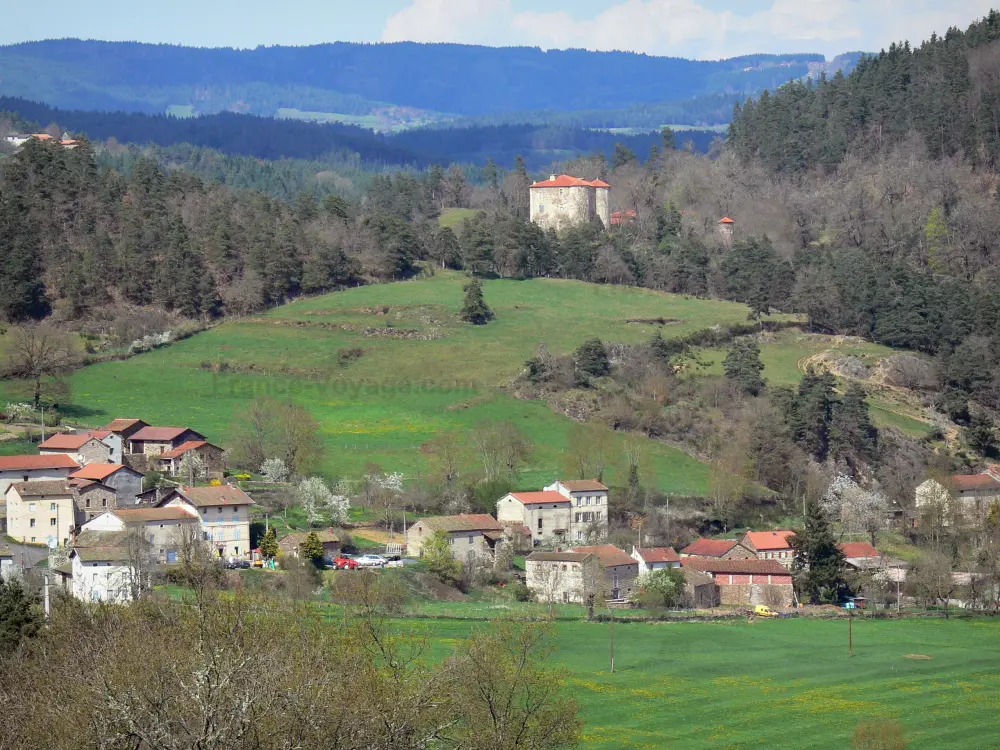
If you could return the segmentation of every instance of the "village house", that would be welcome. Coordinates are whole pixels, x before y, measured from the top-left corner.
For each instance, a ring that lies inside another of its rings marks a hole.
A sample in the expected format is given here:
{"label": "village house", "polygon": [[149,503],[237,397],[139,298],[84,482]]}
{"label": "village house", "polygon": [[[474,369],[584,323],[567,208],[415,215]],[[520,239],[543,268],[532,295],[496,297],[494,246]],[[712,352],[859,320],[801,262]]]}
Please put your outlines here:
{"label": "village house", "polygon": [[720,592],[711,575],[700,572],[692,568],[682,568],[685,582],[685,594],[687,601],[687,605],[699,609],[710,609],[720,605]]}
{"label": "village house", "polygon": [[776,607],[788,607],[794,604],[794,595],[791,572],[776,560],[711,558],[703,557],[686,557],[682,560],[683,568],[711,576],[714,582],[719,588],[719,602],[724,605],[744,606],[761,604]]}
{"label": "village house", "polygon": [[639,564],[627,553],[611,544],[576,547],[570,551],[586,554],[592,554],[597,557],[604,572],[605,594],[612,600],[621,600],[629,598],[639,573]]}
{"label": "village house", "polygon": [[671,547],[659,548],[638,548],[633,546],[631,557],[638,563],[640,575],[655,570],[681,567],[681,559],[677,552]]}
{"label": "village house", "polygon": [[5,496],[7,490],[12,482],[49,481],[59,480],[68,478],[70,473],[80,468],[79,464],[66,454],[55,454],[53,455],[30,455],[0,456],[0,496]]}
{"label": "village house", "polygon": [[972,524],[979,524],[985,519],[993,502],[1000,501],[1000,470],[991,465],[986,471],[971,475],[952,475],[944,480],[928,479],[918,486],[915,491],[915,503],[917,516],[929,514],[935,516],[935,521],[945,526],[949,526],[956,522]]}
{"label": "village house", "polygon": [[341,539],[332,527],[324,530],[315,530],[311,532],[304,531],[291,533],[279,540],[278,545],[281,552],[299,559],[302,547],[310,533],[315,533],[319,539],[323,547],[324,558],[335,558],[340,554]]}
{"label": "village house", "polygon": [[548,552],[534,551],[525,558],[526,578],[526,585],[538,601],[544,603],[556,602],[565,603],[585,603],[586,596],[585,573],[588,565],[600,565],[597,557],[592,554],[569,551]]}
{"label": "village house", "polygon": [[162,508],[130,508],[109,510],[86,522],[81,528],[81,535],[87,532],[108,533],[119,533],[137,529],[149,546],[151,554],[160,563],[177,563],[178,554],[187,540],[197,540],[201,539],[200,522],[193,508],[174,506]]}
{"label": "village house", "polygon": [[114,603],[124,603],[132,600],[134,578],[138,573],[121,534],[110,532],[90,532],[81,536],[70,552],[70,575],[69,588],[73,596],[82,601]]}
{"label": "village house", "polygon": [[905,580],[907,566],[905,562],[884,555],[868,542],[848,542],[837,545],[844,555],[846,565],[856,571],[874,574],[878,578],[893,582],[901,582]]}
{"label": "village house", "polygon": [[225,469],[224,450],[204,440],[187,441],[176,448],[160,453],[154,460],[159,471],[175,476],[181,476],[184,457],[190,454],[198,456],[202,461],[209,477],[216,478],[222,478]]}
{"label": "village house", "polygon": [[498,542],[504,539],[504,527],[494,518],[487,514],[460,514],[449,516],[427,517],[416,521],[408,530],[406,536],[407,554],[412,557],[422,556],[424,544],[437,533],[446,533],[450,538],[452,554],[455,559],[463,562],[475,558],[485,558],[492,555]]}
{"label": "village house", "polygon": [[565,542],[571,523],[571,500],[555,491],[543,491],[539,492],[510,492],[497,502],[497,518],[500,523],[526,527],[530,532],[533,546],[548,544],[554,545]]}
{"label": "village house", "polygon": [[754,553],[745,547],[737,540],[727,540],[704,538],[699,538],[681,550],[679,554],[681,558],[692,557],[702,557],[732,559],[749,559],[755,557]]}
{"label": "village house", "polygon": [[794,560],[794,550],[790,542],[791,538],[795,536],[795,532],[788,530],[780,530],[776,531],[767,531],[747,532],[740,541],[741,545],[751,551],[758,560],[778,560],[786,569],[790,569]]}
{"label": "village house", "polygon": [[95,481],[113,489],[116,495],[115,507],[128,507],[136,504],[136,499],[142,491],[143,478],[142,474],[122,464],[108,463],[91,463],[71,473],[69,479]]}
{"label": "village house", "polygon": [[569,539],[573,542],[591,542],[601,541],[607,538],[609,507],[609,489],[597,480],[558,480],[551,485],[544,487],[543,491],[554,491],[571,501],[571,509]]}
{"label": "village house", "polygon": [[156,507],[177,507],[193,509],[198,516],[204,540],[208,542],[219,558],[238,558],[248,556],[251,552],[249,508],[255,503],[250,497],[237,487],[228,485],[205,487],[192,487],[182,486],[172,490],[158,502]]}
{"label": "village house", "polygon": [[128,446],[131,436],[143,428],[151,426],[141,419],[127,418],[117,418],[104,427],[103,429],[118,435],[122,440],[124,446]]}
{"label": "village house", "polygon": [[530,220],[545,230],[561,231],[577,225],[600,219],[605,230],[611,226],[610,201],[611,185],[601,180],[589,181],[563,174],[565,175],[553,175],[548,179],[533,184],[529,187],[530,201]]}
{"label": "village house", "polygon": [[76,525],[76,515],[74,491],[68,480],[30,481],[10,483],[5,495],[7,511],[7,533],[10,538],[26,543],[45,544],[51,546],[69,544],[72,531]]}
{"label": "village house", "polygon": [[9,580],[20,575],[20,568],[15,564],[15,560],[13,552],[9,546],[4,545],[0,545],[0,580]]}
{"label": "village house", "polygon": [[151,458],[175,449],[188,442],[205,441],[205,436],[187,427],[163,427],[145,426],[132,434],[128,440],[129,447],[128,452],[132,454],[142,454]]}
{"label": "village house", "polygon": [[76,514],[76,523],[79,525],[110,509],[117,507],[117,494],[114,489],[95,480],[76,478],[70,478],[68,482],[73,491]]}
{"label": "village house", "polygon": [[120,436],[105,430],[71,433],[57,433],[38,445],[39,452],[44,455],[67,454],[82,466],[91,463],[118,463],[122,461],[123,445]]}

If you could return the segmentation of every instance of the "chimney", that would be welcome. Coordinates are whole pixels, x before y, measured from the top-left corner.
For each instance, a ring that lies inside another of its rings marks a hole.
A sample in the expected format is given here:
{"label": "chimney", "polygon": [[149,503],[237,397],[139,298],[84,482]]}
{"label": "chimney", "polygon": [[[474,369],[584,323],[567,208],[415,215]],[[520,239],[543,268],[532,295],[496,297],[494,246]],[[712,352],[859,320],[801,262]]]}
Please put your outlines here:
{"label": "chimney", "polygon": [[550,181],[556,181],[556,175],[550,175]]}
{"label": "chimney", "polygon": [[560,549],[562,548],[557,546],[555,549],[555,552],[559,553],[563,550]]}

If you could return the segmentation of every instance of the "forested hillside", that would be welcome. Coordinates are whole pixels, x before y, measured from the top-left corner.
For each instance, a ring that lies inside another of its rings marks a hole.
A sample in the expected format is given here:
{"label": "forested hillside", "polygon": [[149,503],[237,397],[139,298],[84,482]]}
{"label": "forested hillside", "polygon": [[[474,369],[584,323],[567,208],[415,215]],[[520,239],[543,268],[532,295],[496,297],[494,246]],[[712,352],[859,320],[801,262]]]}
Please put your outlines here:
{"label": "forested hillside", "polygon": [[189,105],[209,113],[223,108],[271,116],[280,107],[359,113],[373,101],[461,115],[546,109],[567,110],[626,107],[637,103],[676,100],[713,92],[751,93],[807,74],[809,63],[823,62],[822,55],[754,55],[719,61],[695,61],[618,52],[483,47],[452,44],[327,44],[308,47],[260,47],[250,50],[186,48],[180,46],[73,40],[53,40],[0,47],[1,94],[41,100],[63,108],[164,112],[167,105]]}

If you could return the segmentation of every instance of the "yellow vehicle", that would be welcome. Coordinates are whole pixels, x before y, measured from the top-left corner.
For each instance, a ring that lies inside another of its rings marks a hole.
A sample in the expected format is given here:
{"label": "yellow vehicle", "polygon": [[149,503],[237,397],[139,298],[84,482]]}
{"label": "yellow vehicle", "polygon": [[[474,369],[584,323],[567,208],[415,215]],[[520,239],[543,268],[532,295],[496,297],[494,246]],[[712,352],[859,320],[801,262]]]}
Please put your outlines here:
{"label": "yellow vehicle", "polygon": [[761,617],[779,617],[779,613],[775,612],[765,605],[755,605],[754,610],[754,615]]}

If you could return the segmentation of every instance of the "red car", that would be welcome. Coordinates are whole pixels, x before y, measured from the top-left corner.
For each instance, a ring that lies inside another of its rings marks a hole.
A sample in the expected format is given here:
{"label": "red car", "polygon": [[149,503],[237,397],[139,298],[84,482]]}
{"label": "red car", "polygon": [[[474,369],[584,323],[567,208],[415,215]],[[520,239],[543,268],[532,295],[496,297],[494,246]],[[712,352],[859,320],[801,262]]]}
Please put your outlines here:
{"label": "red car", "polygon": [[333,566],[335,569],[342,570],[346,569],[353,570],[357,568],[358,564],[356,560],[350,557],[340,556],[333,559]]}

